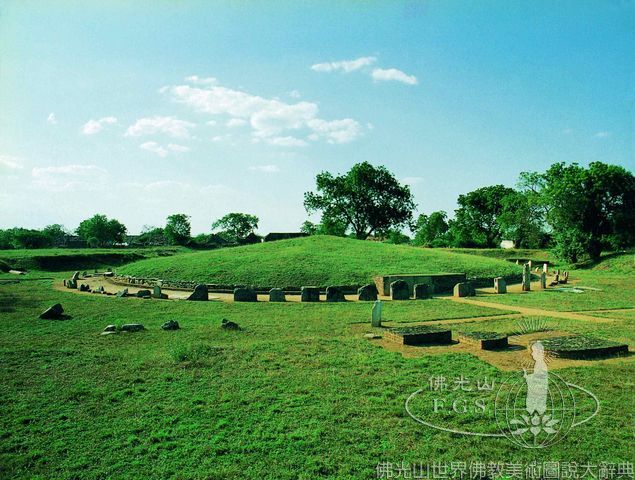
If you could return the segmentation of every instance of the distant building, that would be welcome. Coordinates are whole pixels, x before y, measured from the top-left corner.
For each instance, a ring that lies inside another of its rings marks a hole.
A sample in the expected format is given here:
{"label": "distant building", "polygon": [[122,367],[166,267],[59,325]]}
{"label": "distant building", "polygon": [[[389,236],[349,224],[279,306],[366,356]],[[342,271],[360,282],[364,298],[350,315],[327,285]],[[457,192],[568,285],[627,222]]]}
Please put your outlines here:
{"label": "distant building", "polygon": [[238,242],[241,244],[250,244],[261,243],[262,241],[262,237],[261,237],[256,234],[252,232],[246,237]]}
{"label": "distant building", "polygon": [[505,249],[512,249],[516,246],[514,241],[512,240],[502,240],[500,244],[500,248]]}
{"label": "distant building", "polygon": [[309,236],[308,234],[300,232],[289,232],[285,233],[270,233],[265,236],[263,241],[268,242],[281,240],[297,238]]}

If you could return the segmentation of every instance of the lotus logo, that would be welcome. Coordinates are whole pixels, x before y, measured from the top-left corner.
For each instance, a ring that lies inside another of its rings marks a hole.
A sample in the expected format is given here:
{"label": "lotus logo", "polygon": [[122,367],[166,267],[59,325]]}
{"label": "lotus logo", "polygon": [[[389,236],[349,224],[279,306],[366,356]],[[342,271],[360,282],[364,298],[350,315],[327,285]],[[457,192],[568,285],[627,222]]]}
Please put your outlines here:
{"label": "lotus logo", "polygon": [[[505,437],[520,447],[529,448],[545,448],[563,439],[572,429],[589,421],[599,413],[599,402],[596,396],[584,388],[565,381],[557,375],[549,372],[542,343],[538,341],[532,344],[531,352],[534,363],[533,372],[524,370],[508,377],[498,388],[493,405],[493,411],[498,429],[498,433],[488,433],[474,432],[440,425],[422,418],[423,415],[413,413],[413,402],[422,394],[424,388],[414,392],[406,401],[406,411],[416,421],[428,427],[457,434],[485,437]],[[451,407],[442,418],[447,418],[448,413],[456,414],[482,412],[487,413],[487,401],[482,398],[471,399],[475,409],[456,408],[458,400],[451,402]],[[436,397],[432,402],[431,414],[437,413],[440,405],[445,403]],[[465,400],[459,402],[464,405]]]}

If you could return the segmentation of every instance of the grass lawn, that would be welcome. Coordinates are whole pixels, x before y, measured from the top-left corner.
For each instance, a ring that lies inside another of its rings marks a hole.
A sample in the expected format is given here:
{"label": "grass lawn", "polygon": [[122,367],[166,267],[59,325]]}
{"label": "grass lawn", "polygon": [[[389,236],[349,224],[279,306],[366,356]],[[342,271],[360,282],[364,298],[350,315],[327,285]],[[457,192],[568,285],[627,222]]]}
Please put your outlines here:
{"label": "grass lawn", "polygon": [[521,274],[521,268],[514,264],[501,260],[449,252],[444,250],[416,248],[327,236],[310,237],[181,255],[173,257],[149,259],[133,263],[117,269],[120,274],[176,280],[194,280],[207,283],[228,284],[251,284],[259,286],[350,285],[370,283],[375,275],[418,273],[466,273],[470,276],[489,277]]}
{"label": "grass lawn", "polygon": [[591,268],[583,268],[570,271],[570,283],[564,287],[580,286],[592,288],[579,294],[560,291],[555,288],[549,288],[545,290],[534,290],[528,294],[510,293],[503,295],[487,295],[487,301],[509,305],[512,309],[514,305],[542,308],[558,311],[581,311],[590,310],[635,308],[635,265],[633,261],[633,254],[623,254],[610,257]]}
{"label": "grass lawn", "polygon": [[[409,323],[462,318],[505,315],[515,313],[511,307],[509,310],[503,310],[464,303],[458,303],[440,299],[429,299],[413,302],[384,302],[382,315],[384,322],[405,323]],[[370,304],[368,308],[370,312]]]}
{"label": "grass lawn", "polygon": [[[405,413],[404,402],[412,392],[427,385],[430,375],[502,378],[502,372],[473,356],[453,354],[408,359],[377,346],[353,332],[356,323],[369,321],[369,304],[242,304],[151,301],[112,298],[53,291],[48,280],[0,286],[0,317],[4,334],[0,337],[0,400],[4,407],[0,425],[0,463],[3,478],[301,478],[372,478],[377,462],[498,461],[567,460],[582,463],[628,461],[632,438],[631,419],[623,413],[632,410],[634,367],[630,364],[600,364],[566,370],[567,379],[593,391],[602,402],[601,414],[589,424],[577,428],[562,442],[545,450],[521,449],[502,439],[475,439],[432,430],[416,423]],[[397,322],[416,316],[434,303],[414,301],[391,305],[384,312]],[[109,323],[142,322],[148,331],[103,337],[98,334]],[[73,318],[66,321],[38,320],[37,314],[57,300]],[[493,412],[470,416],[464,419],[485,430],[493,427]],[[613,339],[633,335],[619,320],[613,327],[597,324]],[[495,319],[478,325],[492,331],[518,322],[513,319]],[[231,333],[218,328],[222,317],[239,323],[245,330]],[[164,333],[158,326],[170,319],[179,320],[183,330]],[[572,332],[581,333],[596,326],[564,321]]]}

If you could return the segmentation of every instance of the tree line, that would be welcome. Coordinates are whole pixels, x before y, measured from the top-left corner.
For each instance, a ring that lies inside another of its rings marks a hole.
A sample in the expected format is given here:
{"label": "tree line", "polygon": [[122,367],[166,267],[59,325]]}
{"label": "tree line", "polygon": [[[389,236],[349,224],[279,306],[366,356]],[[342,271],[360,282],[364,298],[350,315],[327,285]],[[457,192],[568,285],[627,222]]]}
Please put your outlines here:
{"label": "tree line", "polygon": [[[213,248],[223,245],[243,244],[258,227],[259,218],[253,215],[240,213],[231,213],[213,222],[212,229],[216,233],[191,236],[190,216],[183,214],[175,214],[168,216],[164,227],[144,226],[140,235],[134,237],[132,241],[133,246],[179,245],[197,248]],[[106,215],[98,214],[81,222],[74,231],[67,230],[63,225],[57,224],[49,225],[41,230],[20,228],[0,230],[0,249],[41,248],[64,246],[76,246],[68,240],[74,234],[80,242],[78,246],[86,246],[94,248],[128,244],[127,227],[116,219],[109,219]]]}
{"label": "tree line", "polygon": [[[392,243],[410,243],[417,246],[491,248],[498,247],[502,240],[511,240],[518,248],[551,248],[557,257],[574,263],[587,258],[597,261],[602,251],[629,248],[635,244],[635,176],[623,167],[594,161],[586,168],[577,164],[556,163],[544,172],[521,172],[516,188],[499,185],[486,186],[458,196],[454,218],[449,219],[446,211],[438,211],[420,215],[414,220],[415,205],[409,186],[401,184],[385,167],[379,167],[363,162],[352,167],[349,172],[338,176],[323,171],[316,177],[316,192],[305,193],[304,206],[309,213],[321,212],[320,224],[305,222],[301,230],[310,234],[349,235],[363,240],[372,235]],[[413,239],[402,232],[406,227],[414,233]]]}
{"label": "tree line", "polygon": [[[629,248],[635,244],[635,176],[623,167],[594,161],[586,168],[577,164],[556,163],[544,172],[521,172],[515,188],[498,185],[485,186],[459,196],[453,219],[443,210],[415,216],[417,207],[409,187],[400,183],[396,177],[383,166],[376,167],[363,161],[339,176],[326,171],[317,175],[315,191],[305,193],[304,206],[308,214],[320,213],[320,223],[304,222],[300,230],[307,235],[325,235],[348,236],[364,240],[370,237],[391,243],[430,247],[450,247],[495,248],[504,240],[512,241],[518,248],[551,248],[557,257],[574,263],[587,258],[594,260],[599,258],[602,251]],[[234,212],[214,221],[211,226],[212,233],[191,237],[190,216],[183,214],[169,215],[163,228],[146,226],[132,244],[139,246],[164,245],[182,245],[197,248],[210,248],[260,241],[255,234],[259,221],[256,215]],[[39,248],[64,245],[64,240],[72,233],[56,223],[39,230],[17,228],[0,231],[0,248]],[[81,222],[74,232],[86,246],[102,247],[126,243],[127,228],[120,221],[98,214]]]}

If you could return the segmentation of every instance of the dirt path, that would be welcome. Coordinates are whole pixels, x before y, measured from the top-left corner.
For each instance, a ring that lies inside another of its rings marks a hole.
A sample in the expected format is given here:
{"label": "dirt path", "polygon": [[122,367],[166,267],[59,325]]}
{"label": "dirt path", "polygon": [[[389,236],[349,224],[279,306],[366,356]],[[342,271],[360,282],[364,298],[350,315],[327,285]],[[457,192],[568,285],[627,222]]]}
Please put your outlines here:
{"label": "dirt path", "polygon": [[503,310],[512,310],[520,312],[521,314],[539,316],[547,316],[557,318],[563,318],[573,320],[577,320],[588,321],[596,323],[608,323],[615,322],[616,319],[601,318],[583,314],[576,312],[566,312],[542,309],[531,307],[526,307],[515,305],[511,306],[480,300],[474,300],[469,297],[455,298],[457,297],[439,297],[446,300],[455,302],[475,305]]}

